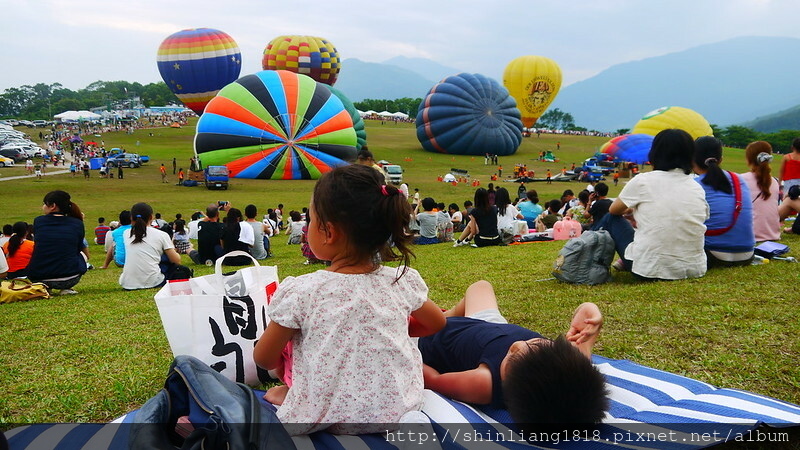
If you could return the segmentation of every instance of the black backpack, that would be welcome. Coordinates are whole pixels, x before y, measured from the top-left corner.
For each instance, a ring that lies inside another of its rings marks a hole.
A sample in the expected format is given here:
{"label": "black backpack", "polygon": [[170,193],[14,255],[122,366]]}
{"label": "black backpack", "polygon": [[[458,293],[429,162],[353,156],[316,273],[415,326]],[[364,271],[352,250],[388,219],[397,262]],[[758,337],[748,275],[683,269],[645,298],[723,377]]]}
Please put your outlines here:
{"label": "black backpack", "polygon": [[592,285],[600,284],[611,281],[610,266],[613,261],[615,251],[614,242],[608,232],[603,230],[585,231],[577,238],[569,239],[559,253],[554,265],[553,276],[563,282]]}

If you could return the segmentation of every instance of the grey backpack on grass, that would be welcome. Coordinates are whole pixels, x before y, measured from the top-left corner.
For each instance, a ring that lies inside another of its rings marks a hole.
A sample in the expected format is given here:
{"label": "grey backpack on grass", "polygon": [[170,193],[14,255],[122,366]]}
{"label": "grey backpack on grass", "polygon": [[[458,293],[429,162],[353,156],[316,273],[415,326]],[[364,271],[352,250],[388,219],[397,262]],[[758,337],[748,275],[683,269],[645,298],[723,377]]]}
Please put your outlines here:
{"label": "grey backpack on grass", "polygon": [[603,230],[596,231],[586,231],[579,237],[568,240],[561,250],[554,264],[553,276],[563,282],[592,285],[601,284],[611,280],[610,267],[614,257],[615,249],[613,240],[607,231]]}

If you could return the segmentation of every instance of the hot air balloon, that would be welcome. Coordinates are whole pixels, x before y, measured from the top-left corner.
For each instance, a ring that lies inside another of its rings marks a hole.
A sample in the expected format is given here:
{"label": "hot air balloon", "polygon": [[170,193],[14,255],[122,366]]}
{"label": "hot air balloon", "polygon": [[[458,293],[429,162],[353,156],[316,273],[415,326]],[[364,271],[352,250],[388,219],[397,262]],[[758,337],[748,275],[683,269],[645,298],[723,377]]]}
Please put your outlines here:
{"label": "hot air balloon", "polygon": [[494,80],[479,74],[470,74],[462,73],[446,78],[434,85],[420,104],[416,120],[417,137],[425,150],[442,153],[468,155],[483,155],[487,153],[503,156],[515,153],[521,142],[522,125],[516,103],[507,90]]}
{"label": "hot air balloon", "polygon": [[286,71],[263,71],[245,76],[226,86],[208,104],[198,123],[194,143],[195,153],[204,165],[226,165],[232,177],[260,179],[317,179],[322,174],[356,159],[357,138],[350,115],[341,102],[329,89],[306,76]]}
{"label": "hot air balloon", "polygon": [[562,81],[562,76],[560,68],[556,62],[546,57],[529,55],[519,57],[513,60],[506,66],[503,76],[503,84],[515,99],[521,112],[522,122],[526,128],[531,128],[555,98],[560,88]]}
{"label": "hot air balloon", "polygon": [[343,105],[350,115],[353,122],[353,126],[356,132],[357,138],[357,149],[360,150],[366,143],[366,138],[367,136],[364,122],[358,111],[358,110],[345,94],[339,90],[326,84],[322,84],[329,88],[333,94],[337,96],[341,100]]}
{"label": "hot air balloon", "polygon": [[611,139],[600,148],[600,152],[606,154],[610,155],[620,160],[632,162],[640,165],[649,161],[649,153],[651,149],[654,136],[646,134],[626,134]]}
{"label": "hot air balloon", "polygon": [[161,44],[158,50],[157,63],[160,74],[167,85],[185,105],[201,116],[207,103],[216,95],[219,90],[239,77],[241,66],[241,55],[238,45],[228,34],[218,30],[207,28],[182,30],[169,36]]}
{"label": "hot air balloon", "polygon": [[333,44],[324,38],[309,36],[290,35],[277,37],[270,41],[264,51],[261,67],[265,70],[285,70],[309,76],[315,80],[332,86],[336,81],[340,68],[340,61],[338,53]]}
{"label": "hot air balloon", "polygon": [[654,136],[664,129],[678,128],[687,132],[695,139],[702,136],[713,135],[713,132],[707,120],[701,115],[693,110],[681,107],[672,106],[670,107],[663,107],[648,113],[633,127],[632,133],[642,133]]}

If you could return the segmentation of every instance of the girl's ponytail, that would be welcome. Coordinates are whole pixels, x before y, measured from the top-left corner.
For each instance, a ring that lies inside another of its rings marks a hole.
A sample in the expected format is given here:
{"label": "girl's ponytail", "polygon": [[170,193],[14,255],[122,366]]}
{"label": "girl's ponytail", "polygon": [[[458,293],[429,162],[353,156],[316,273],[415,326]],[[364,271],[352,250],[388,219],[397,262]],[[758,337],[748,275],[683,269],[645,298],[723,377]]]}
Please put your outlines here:
{"label": "girl's ponytail", "polygon": [[699,138],[695,142],[695,146],[694,161],[696,166],[707,171],[702,181],[702,183],[711,187],[716,190],[731,194],[733,191],[731,183],[725,173],[719,165],[722,158],[722,145],[720,141],[712,136],[704,136]]}
{"label": "girl's ponytail", "polygon": [[131,209],[131,221],[132,223],[131,234],[134,238],[132,243],[138,243],[143,241],[143,239],[146,235],[153,213],[152,207],[145,203],[141,202],[134,205]]}
{"label": "girl's ponytail", "polygon": [[413,254],[410,247],[413,238],[409,229],[411,211],[410,206],[398,188],[386,184],[383,175],[372,167],[356,164],[339,167],[321,176],[314,189],[313,198],[314,220],[308,227],[325,227],[329,223],[336,224],[342,231],[348,242],[347,257],[357,261],[372,260],[376,270],[382,261],[401,261],[404,266],[398,278],[404,274]]}
{"label": "girl's ponytail", "polygon": [[400,276],[405,273],[413,255],[410,247],[413,237],[409,229],[411,209],[405,197],[397,187],[385,184],[381,184],[379,188],[381,195],[377,205],[380,214],[383,218],[383,223],[390,234],[390,240],[378,249],[382,261],[400,261],[403,267],[403,271]]}
{"label": "girl's ponytail", "polygon": [[23,241],[26,237],[28,233],[28,225],[25,221],[20,221],[13,224],[13,233],[8,241],[7,256],[12,258],[16,252],[20,247]]}
{"label": "girl's ponytail", "polygon": [[771,197],[770,188],[772,184],[771,169],[770,164],[773,158],[771,145],[767,142],[763,141],[756,141],[747,145],[745,152],[746,159],[752,171],[755,175],[758,187],[761,193],[761,198],[765,200]]}

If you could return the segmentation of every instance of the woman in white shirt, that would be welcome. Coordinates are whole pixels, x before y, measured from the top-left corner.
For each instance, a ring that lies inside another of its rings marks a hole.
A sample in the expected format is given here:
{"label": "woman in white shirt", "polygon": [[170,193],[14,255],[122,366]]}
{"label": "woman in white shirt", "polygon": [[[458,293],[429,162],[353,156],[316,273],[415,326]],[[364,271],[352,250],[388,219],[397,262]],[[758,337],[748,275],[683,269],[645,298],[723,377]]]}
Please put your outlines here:
{"label": "woman in white shirt", "polygon": [[[654,171],[639,174],[628,182],[601,221],[599,227],[608,231],[614,240],[617,251],[622,259],[614,264],[614,268],[631,271],[642,278],[671,280],[701,277],[706,273],[707,262],[704,250],[706,228],[705,223],[709,216],[709,210],[703,189],[691,176],[694,151],[694,142],[689,134],[682,130],[668,129],[662,131],[655,137],[649,156]],[[636,228],[627,220],[624,216],[630,216]]]}
{"label": "woman in white shirt", "polygon": [[126,290],[146,289],[163,286],[180,264],[181,260],[180,255],[175,251],[172,241],[167,233],[149,226],[153,219],[153,210],[147,203],[136,203],[131,209],[132,228],[125,231],[123,238],[125,249],[125,262],[122,273],[119,278],[119,284]]}

